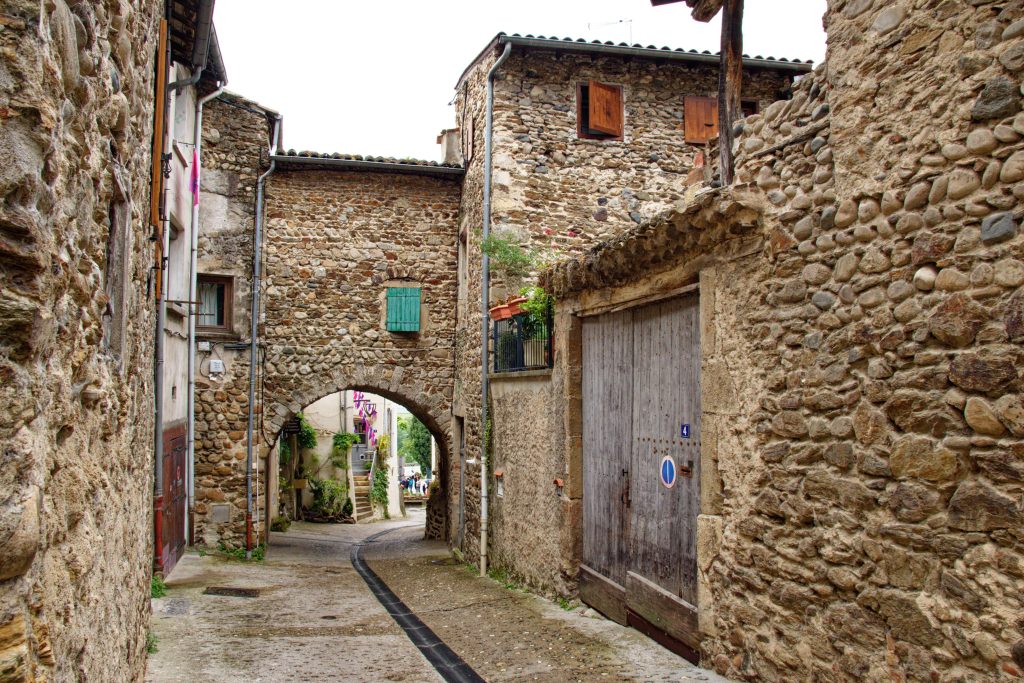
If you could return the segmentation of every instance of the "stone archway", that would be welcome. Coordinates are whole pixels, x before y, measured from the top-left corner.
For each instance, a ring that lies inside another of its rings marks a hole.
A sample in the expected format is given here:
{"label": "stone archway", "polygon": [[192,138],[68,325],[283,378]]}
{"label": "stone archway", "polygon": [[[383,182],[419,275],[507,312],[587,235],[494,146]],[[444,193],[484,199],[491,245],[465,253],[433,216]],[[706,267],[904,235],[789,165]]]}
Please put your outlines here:
{"label": "stone archway", "polygon": [[[270,437],[265,445],[267,450],[279,439],[283,425],[308,406],[326,396],[348,390],[358,390],[378,395],[403,406],[427,427],[438,445],[438,478],[440,489],[438,502],[427,506],[426,534],[428,538],[443,540],[448,527],[446,518],[448,482],[448,458],[451,448],[450,394],[437,393],[436,388],[419,381],[401,382],[405,372],[401,366],[372,365],[359,367],[355,370],[340,368],[327,379],[312,382],[287,399],[276,401],[267,400],[264,406],[267,411],[267,417],[264,423],[264,432]],[[269,488],[269,480],[262,484]],[[264,476],[271,476],[268,469]]]}

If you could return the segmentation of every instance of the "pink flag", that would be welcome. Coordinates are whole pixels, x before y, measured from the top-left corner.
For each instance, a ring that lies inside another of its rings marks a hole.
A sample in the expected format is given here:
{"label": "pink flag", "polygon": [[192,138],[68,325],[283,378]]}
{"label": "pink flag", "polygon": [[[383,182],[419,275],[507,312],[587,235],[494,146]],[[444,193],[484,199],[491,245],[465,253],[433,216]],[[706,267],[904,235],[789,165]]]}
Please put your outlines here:
{"label": "pink flag", "polygon": [[193,160],[190,179],[190,189],[193,195],[193,206],[198,206],[199,202],[200,172],[200,163],[197,149],[193,148]]}

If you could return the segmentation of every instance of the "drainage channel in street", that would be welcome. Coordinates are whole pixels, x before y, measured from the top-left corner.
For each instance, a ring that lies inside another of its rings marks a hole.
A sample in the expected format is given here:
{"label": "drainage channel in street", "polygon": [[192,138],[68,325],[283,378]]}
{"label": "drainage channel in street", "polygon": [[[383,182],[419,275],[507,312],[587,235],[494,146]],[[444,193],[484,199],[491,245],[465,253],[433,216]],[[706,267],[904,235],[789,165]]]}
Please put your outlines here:
{"label": "drainage channel in street", "polygon": [[372,542],[386,534],[405,527],[399,527],[376,533],[353,546],[351,552],[351,562],[356,571],[363,579],[374,595],[407,636],[447,683],[484,683],[484,679],[448,646],[402,602],[392,590],[367,565],[362,556],[362,545]]}

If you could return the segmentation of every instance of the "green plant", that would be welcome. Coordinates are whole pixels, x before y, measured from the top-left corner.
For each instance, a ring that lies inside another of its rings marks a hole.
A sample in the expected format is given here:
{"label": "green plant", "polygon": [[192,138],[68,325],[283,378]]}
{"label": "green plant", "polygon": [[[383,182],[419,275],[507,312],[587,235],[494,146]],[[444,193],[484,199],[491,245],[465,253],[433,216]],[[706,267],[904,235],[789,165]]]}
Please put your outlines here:
{"label": "green plant", "polygon": [[343,486],[339,481],[332,479],[322,479],[313,477],[309,481],[309,485],[313,498],[313,508],[315,512],[323,516],[331,517],[339,514],[342,509],[344,493]]}
{"label": "green plant", "polygon": [[163,598],[167,593],[167,587],[162,577],[158,575],[154,575],[151,579],[151,598]]}
{"label": "green plant", "polygon": [[506,590],[522,590],[522,587],[506,569],[492,566],[492,567],[488,569],[488,576],[502,585]]}
{"label": "green plant", "polygon": [[351,517],[353,513],[354,507],[352,502],[350,498],[346,496],[344,503],[342,506],[342,513],[343,517]]}
{"label": "green plant", "polygon": [[333,435],[332,444],[331,462],[336,468],[345,470],[349,469],[349,462],[348,455],[351,447],[359,442],[359,436],[353,433],[345,432],[338,432]]}
{"label": "green plant", "polygon": [[158,645],[159,637],[151,631],[147,631],[146,636],[145,647],[147,654],[155,654],[158,650]]}
{"label": "green plant", "polygon": [[297,414],[300,430],[298,436],[298,441],[300,449],[309,449],[317,447],[317,435],[316,431],[306,419],[301,412]]}
{"label": "green plant", "polygon": [[492,268],[504,275],[509,282],[519,282],[528,276],[535,266],[535,257],[533,252],[521,246],[511,232],[495,232],[488,235],[481,243],[481,249],[490,258]]}
{"label": "green plant", "polygon": [[291,521],[287,516],[278,516],[274,517],[271,523],[271,531],[278,532],[287,532],[290,526]]}
{"label": "green plant", "polygon": [[523,321],[525,337],[531,339],[546,338],[548,332],[547,328],[553,309],[554,299],[541,286],[533,286],[520,289],[520,295],[526,297],[526,301],[521,304],[521,308],[528,314]]}
{"label": "green plant", "polygon": [[557,605],[566,611],[571,611],[577,607],[578,605],[577,601],[560,596],[556,598]]}
{"label": "green plant", "polygon": [[383,460],[378,460],[378,465],[374,471],[373,479],[371,487],[370,497],[373,502],[379,504],[383,507],[385,518],[389,518],[388,507],[388,465]]}
{"label": "green plant", "polygon": [[[218,545],[219,552],[228,559],[243,561],[249,561],[246,557],[246,551],[244,547],[229,548],[222,540]],[[261,561],[265,559],[266,544],[262,543],[252,549],[251,557],[251,561]]]}
{"label": "green plant", "polygon": [[420,467],[422,472],[429,477],[431,473],[431,434],[424,424],[414,416],[399,417],[398,428],[398,452],[407,463],[416,462]]}
{"label": "green plant", "polygon": [[[315,448],[317,444],[317,434],[315,428],[309,423],[301,412],[296,414],[299,424],[299,432],[297,437],[300,453],[302,449],[308,449]],[[283,437],[279,439],[278,446],[279,460],[282,465],[290,464],[292,456],[291,449],[288,440]]]}

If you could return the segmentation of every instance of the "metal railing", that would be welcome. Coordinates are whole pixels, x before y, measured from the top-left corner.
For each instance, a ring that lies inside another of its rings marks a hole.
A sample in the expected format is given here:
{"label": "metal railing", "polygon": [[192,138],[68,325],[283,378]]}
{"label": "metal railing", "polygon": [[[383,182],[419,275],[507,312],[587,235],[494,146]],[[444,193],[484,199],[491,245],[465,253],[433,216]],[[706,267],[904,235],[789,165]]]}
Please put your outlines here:
{"label": "metal railing", "polygon": [[544,320],[539,320],[525,313],[501,320],[492,321],[492,336],[494,363],[493,372],[516,372],[551,368],[553,363],[552,332],[552,319],[549,314]]}

